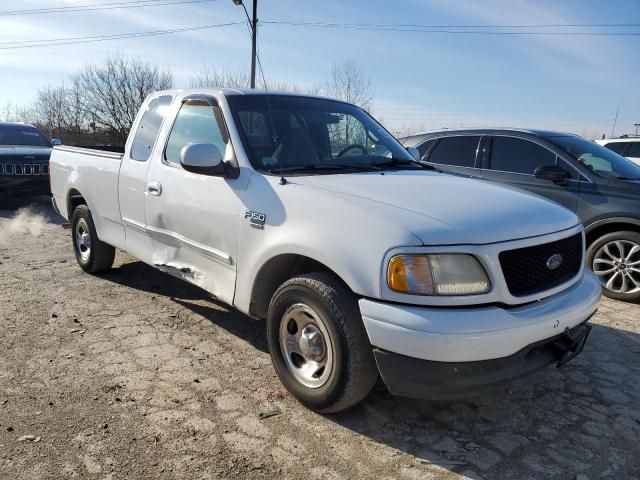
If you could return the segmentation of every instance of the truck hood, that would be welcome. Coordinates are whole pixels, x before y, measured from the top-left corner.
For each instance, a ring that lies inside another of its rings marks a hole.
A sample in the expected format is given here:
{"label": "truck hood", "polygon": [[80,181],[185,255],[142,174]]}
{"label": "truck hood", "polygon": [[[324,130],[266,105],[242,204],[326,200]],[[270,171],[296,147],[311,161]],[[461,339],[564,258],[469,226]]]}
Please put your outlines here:
{"label": "truck hood", "polygon": [[290,183],[321,190],[339,195],[369,211],[388,217],[390,221],[403,227],[414,234],[425,245],[488,244],[543,235],[571,228],[580,223],[578,217],[566,208],[538,196],[513,188],[501,186],[479,180],[444,174],[438,172],[401,170],[381,173],[363,173],[289,177]]}

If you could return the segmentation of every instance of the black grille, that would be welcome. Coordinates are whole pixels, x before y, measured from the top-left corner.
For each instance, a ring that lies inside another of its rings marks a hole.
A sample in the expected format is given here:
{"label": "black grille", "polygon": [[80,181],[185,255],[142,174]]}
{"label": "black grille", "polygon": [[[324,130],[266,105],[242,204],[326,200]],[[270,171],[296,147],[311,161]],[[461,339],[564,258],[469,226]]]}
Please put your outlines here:
{"label": "black grille", "polygon": [[[582,234],[577,235],[553,242],[519,249],[504,251],[499,254],[500,263],[510,293],[515,296],[525,296],[549,289],[568,281],[579,272],[582,261]],[[549,259],[557,254],[562,255],[562,262],[556,269],[550,269],[547,265]]]}
{"label": "black grille", "polygon": [[0,175],[48,175],[48,164],[39,164],[35,163],[31,164],[26,164],[0,163]]}

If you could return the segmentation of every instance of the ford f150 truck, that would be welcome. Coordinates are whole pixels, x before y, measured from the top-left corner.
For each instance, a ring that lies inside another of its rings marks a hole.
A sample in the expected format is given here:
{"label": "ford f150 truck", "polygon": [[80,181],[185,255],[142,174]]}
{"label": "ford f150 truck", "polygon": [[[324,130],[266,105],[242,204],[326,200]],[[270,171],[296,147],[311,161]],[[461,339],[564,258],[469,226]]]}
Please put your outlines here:
{"label": "ford f150 truck", "polygon": [[368,394],[379,375],[392,394],[418,398],[439,399],[463,396],[554,363],[561,365],[581,352],[591,327],[586,323],[598,307],[602,287],[591,271],[583,267],[584,235],[579,219],[569,210],[525,192],[438,172],[419,162],[365,111],[351,104],[319,97],[224,89],[220,90],[176,90],[154,93],[144,103],[132,127],[124,154],[56,146],[51,159],[51,184],[55,208],[72,223],[72,242],[79,265],[93,274],[111,268],[116,247],[161,270],[199,286],[253,318],[266,319],[266,332],[272,363],[283,384],[301,403],[320,412],[335,412],[356,404]]}

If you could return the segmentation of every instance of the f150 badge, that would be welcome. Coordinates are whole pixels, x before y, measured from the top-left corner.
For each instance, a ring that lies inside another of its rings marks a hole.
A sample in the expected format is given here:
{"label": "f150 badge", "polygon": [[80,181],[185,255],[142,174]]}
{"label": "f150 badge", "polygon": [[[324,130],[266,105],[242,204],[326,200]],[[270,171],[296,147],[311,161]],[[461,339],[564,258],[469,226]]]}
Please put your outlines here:
{"label": "f150 badge", "polygon": [[264,225],[266,220],[266,215],[262,213],[253,211],[246,211],[244,217],[245,219],[249,219],[251,226],[258,229],[264,229]]}

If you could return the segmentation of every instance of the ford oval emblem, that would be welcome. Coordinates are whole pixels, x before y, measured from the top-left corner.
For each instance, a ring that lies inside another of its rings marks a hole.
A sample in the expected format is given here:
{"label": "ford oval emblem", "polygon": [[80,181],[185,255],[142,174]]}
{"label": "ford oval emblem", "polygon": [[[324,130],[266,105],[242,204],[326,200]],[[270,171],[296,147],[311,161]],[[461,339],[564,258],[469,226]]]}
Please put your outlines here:
{"label": "ford oval emblem", "polygon": [[547,260],[546,265],[549,270],[554,270],[558,268],[562,264],[563,260],[563,259],[562,255],[558,254],[554,254]]}

